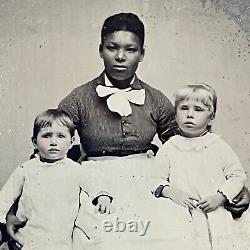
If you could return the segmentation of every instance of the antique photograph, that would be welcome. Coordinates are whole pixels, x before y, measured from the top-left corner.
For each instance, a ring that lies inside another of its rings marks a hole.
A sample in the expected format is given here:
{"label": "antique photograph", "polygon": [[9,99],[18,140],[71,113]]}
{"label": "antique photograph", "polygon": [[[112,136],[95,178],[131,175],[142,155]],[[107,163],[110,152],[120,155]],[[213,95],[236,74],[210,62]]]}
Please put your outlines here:
{"label": "antique photograph", "polygon": [[0,0],[0,187],[0,250],[207,250],[250,250],[250,123],[250,0],[43,0]]}

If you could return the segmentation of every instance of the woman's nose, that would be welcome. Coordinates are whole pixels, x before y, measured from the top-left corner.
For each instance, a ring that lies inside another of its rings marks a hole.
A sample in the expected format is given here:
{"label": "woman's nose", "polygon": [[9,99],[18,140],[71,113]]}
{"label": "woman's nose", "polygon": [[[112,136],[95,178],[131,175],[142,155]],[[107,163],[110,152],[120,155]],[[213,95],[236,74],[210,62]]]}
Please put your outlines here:
{"label": "woman's nose", "polygon": [[125,55],[124,51],[120,49],[120,50],[117,51],[116,58],[117,61],[124,61],[125,59]]}

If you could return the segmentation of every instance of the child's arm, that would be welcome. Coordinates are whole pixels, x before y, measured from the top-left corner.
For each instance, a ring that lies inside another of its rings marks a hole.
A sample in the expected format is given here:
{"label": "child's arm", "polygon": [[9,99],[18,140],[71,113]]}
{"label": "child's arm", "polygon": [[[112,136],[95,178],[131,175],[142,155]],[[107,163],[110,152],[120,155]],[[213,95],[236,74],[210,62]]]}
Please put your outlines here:
{"label": "child's arm", "polygon": [[[22,166],[16,168],[0,191],[0,222],[3,225],[6,223],[6,216],[10,208],[16,200],[21,194],[23,186],[24,180],[24,171]],[[2,242],[4,240],[1,236],[1,238]],[[3,236],[2,232],[1,231],[1,235],[2,237]],[[2,225],[1,229],[3,228],[5,229]],[[14,238],[16,240],[15,235]]]}
{"label": "child's arm", "polygon": [[24,170],[22,166],[21,166],[17,168],[16,168],[7,181],[2,188],[0,192],[0,222],[4,224],[6,220],[6,216],[10,208],[18,197],[21,195],[23,187],[24,181]]}
{"label": "child's arm", "polygon": [[184,207],[187,207],[191,209],[197,208],[193,201],[197,201],[200,199],[194,195],[185,192],[172,185],[170,180],[171,180],[170,172],[171,166],[169,158],[167,152],[167,147],[168,143],[167,143],[160,148],[158,153],[155,158],[156,166],[156,168],[160,170],[161,172],[165,174],[165,183],[161,183],[161,184],[154,192],[154,194],[157,198],[162,197],[168,198],[172,200],[174,202]]}
{"label": "child's arm", "polygon": [[244,170],[237,156],[230,146],[224,142],[224,149],[225,149],[221,155],[222,159],[224,162],[223,170],[225,178],[225,180],[224,184],[220,186],[218,191],[224,195],[230,203],[234,203],[233,201],[234,199],[240,192],[244,186],[247,178]]}
{"label": "child's arm", "polygon": [[246,179],[246,175],[244,170],[237,156],[228,144],[223,141],[221,142],[222,146],[220,152],[221,156],[221,160],[223,168],[223,172],[225,177],[225,181],[219,188],[217,194],[206,197],[200,201],[197,205],[205,212],[210,212],[216,210],[219,206],[224,205],[227,200],[230,203],[234,203],[234,200],[241,191],[244,186]]}
{"label": "child's arm", "polygon": [[107,177],[103,174],[105,174],[105,166],[103,167],[101,166],[105,163],[103,162],[93,162],[87,161],[82,164],[79,168],[80,172],[79,176],[80,178],[80,185],[82,189],[83,190],[88,193],[89,196],[92,202],[92,204],[96,206],[96,211],[102,213],[110,213],[111,211],[111,203],[113,199],[112,195],[106,190],[110,190],[110,186],[109,188]]}

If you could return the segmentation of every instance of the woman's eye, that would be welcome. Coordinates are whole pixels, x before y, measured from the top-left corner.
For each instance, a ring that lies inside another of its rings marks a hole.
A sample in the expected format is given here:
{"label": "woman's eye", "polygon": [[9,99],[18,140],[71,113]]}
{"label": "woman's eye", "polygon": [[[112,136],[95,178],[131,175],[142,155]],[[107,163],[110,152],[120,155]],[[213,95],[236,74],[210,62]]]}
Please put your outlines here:
{"label": "woman's eye", "polygon": [[132,52],[133,53],[137,51],[137,48],[127,48],[127,49],[128,52]]}
{"label": "woman's eye", "polygon": [[65,135],[61,134],[57,136],[60,138],[65,138]]}

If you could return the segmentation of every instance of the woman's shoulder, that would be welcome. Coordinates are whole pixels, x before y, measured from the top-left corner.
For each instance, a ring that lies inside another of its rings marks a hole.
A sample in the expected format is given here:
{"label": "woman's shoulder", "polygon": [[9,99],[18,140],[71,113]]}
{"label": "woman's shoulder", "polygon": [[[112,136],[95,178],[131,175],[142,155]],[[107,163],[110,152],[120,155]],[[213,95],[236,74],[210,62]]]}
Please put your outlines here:
{"label": "woman's shoulder", "polygon": [[138,78],[137,77],[138,82],[141,86],[141,87],[150,93],[154,94],[155,95],[166,97],[166,95],[164,94],[159,90],[153,87],[150,84],[146,83]]}
{"label": "woman's shoulder", "polygon": [[96,90],[97,85],[102,84],[103,86],[104,81],[102,75],[99,76],[86,83],[83,83],[75,88],[74,88],[72,92],[75,92],[73,93],[80,95],[78,94],[83,94],[93,92],[95,93],[95,88]]}
{"label": "woman's shoulder", "polygon": [[[146,97],[149,102],[154,104],[154,106],[158,107],[165,107],[170,110],[173,110],[173,106],[168,97],[159,90],[144,82],[139,79],[138,80],[138,86],[139,84],[141,88],[146,90],[145,91]],[[164,109],[166,108],[162,108]]]}

